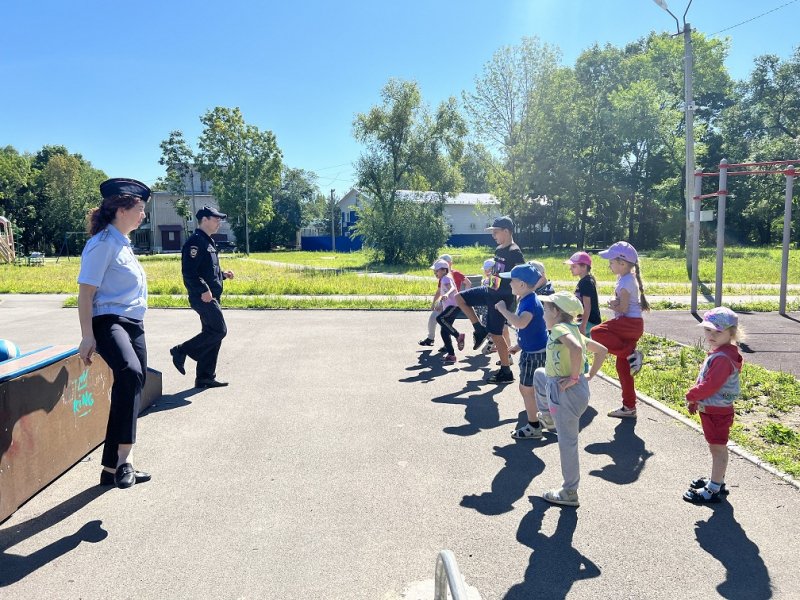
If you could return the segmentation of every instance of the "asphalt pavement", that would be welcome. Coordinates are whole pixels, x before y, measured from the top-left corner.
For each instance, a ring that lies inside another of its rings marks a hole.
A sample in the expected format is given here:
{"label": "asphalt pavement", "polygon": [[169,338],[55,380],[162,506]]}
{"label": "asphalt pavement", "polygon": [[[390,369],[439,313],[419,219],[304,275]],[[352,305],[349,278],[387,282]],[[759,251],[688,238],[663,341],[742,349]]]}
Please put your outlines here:
{"label": "asphalt pavement", "polygon": [[[153,474],[153,481],[125,490],[98,488],[100,451],[96,450],[0,525],[0,599],[100,598],[363,599],[394,600],[432,576],[438,550],[451,548],[466,579],[486,599],[597,598],[800,598],[797,575],[800,552],[800,494],[796,488],[734,455],[727,473],[731,496],[719,505],[693,507],[680,499],[690,479],[707,474],[711,463],[702,434],[646,405],[636,421],[619,421],[604,414],[620,404],[618,388],[600,380],[591,383],[592,400],[582,422],[580,508],[558,508],[542,501],[539,494],[561,483],[556,439],[514,441],[509,434],[524,414],[516,385],[498,387],[482,383],[496,360],[468,351],[455,366],[443,367],[437,356],[415,344],[425,333],[426,315],[420,312],[300,311],[225,311],[230,333],[223,343],[218,373],[231,387],[193,391],[191,374],[181,377],[170,364],[168,348],[199,330],[197,316],[190,310],[150,310],[146,322],[150,365],[164,372],[164,397],[140,419],[134,465]],[[57,297],[8,297],[0,305],[0,335],[28,350],[48,344],[76,344],[80,340],[76,310],[61,308]]]}

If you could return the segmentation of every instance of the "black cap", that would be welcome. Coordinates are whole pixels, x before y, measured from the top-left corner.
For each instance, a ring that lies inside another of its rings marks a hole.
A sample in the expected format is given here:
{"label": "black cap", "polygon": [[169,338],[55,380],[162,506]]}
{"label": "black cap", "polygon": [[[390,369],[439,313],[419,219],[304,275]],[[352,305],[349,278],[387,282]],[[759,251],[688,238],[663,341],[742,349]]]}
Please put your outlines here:
{"label": "black cap", "polygon": [[137,180],[125,178],[112,178],[101,183],[99,187],[102,198],[109,198],[118,195],[128,194],[139,197],[145,202],[149,199],[151,192],[148,186]]}
{"label": "black cap", "polygon": [[502,217],[495,218],[493,222],[491,227],[486,229],[505,229],[509,230],[513,232],[514,228],[514,224],[512,219],[508,216],[500,216]]}
{"label": "black cap", "polygon": [[227,215],[205,204],[196,214],[196,216],[198,223],[202,218],[217,217],[223,220],[227,218]]}

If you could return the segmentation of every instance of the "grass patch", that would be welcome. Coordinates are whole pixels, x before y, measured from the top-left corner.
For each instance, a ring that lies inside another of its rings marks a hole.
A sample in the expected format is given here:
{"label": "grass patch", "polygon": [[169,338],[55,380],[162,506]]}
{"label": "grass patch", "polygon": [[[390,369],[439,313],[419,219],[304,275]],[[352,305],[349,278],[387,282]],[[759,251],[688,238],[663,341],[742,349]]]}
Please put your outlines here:
{"label": "grass patch", "polygon": [[[795,477],[800,477],[800,382],[790,374],[775,372],[745,362],[741,377],[742,396],[735,404],[736,417],[730,438],[744,448],[783,471]],[[689,415],[685,405],[685,393],[694,383],[706,353],[702,348],[682,346],[664,338],[645,334],[640,340],[638,348],[645,354],[644,366],[636,377],[636,389],[656,399],[698,423],[699,415]],[[602,368],[605,374],[616,378],[614,359],[611,355]]]}
{"label": "grass patch", "polygon": [[[278,296],[223,296],[223,308],[268,310],[273,309],[296,310],[429,310],[431,304],[429,300],[381,299],[360,298],[350,299],[333,296],[309,298]],[[188,299],[184,296],[162,295],[149,295],[148,300],[148,308],[189,308]],[[73,296],[66,299],[64,303],[64,307],[77,307],[77,296]]]}

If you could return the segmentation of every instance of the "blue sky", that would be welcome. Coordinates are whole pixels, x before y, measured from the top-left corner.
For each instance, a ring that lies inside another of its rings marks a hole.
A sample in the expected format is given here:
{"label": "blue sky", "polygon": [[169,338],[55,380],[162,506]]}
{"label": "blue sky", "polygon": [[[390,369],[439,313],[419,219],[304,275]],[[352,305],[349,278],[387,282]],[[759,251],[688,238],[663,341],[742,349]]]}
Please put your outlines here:
{"label": "blue sky", "polygon": [[[199,116],[215,106],[240,107],[247,122],[275,133],[287,165],[316,171],[321,189],[344,193],[354,184],[352,164],[361,152],[352,137],[352,117],[379,102],[379,90],[391,76],[418,81],[426,102],[433,104],[469,89],[494,50],[533,35],[562,49],[564,64],[572,64],[580,52],[595,42],[623,45],[655,31],[675,31],[675,21],[651,0],[407,0],[403,2],[301,0],[294,2],[143,0],[136,2],[41,0],[37,2],[0,2],[3,42],[0,51],[0,145],[11,145],[21,151],[35,152],[45,144],[63,144],[112,176],[128,176],[152,183],[161,173],[159,144],[173,129],[181,129],[193,147],[200,132]],[[694,0],[686,20],[708,35],[784,5],[776,11],[720,34],[732,38],[728,67],[734,79],[748,76],[755,56],[769,52],[787,58],[799,42],[795,27],[800,18],[799,0]],[[673,12],[681,17],[688,0],[667,0]]]}

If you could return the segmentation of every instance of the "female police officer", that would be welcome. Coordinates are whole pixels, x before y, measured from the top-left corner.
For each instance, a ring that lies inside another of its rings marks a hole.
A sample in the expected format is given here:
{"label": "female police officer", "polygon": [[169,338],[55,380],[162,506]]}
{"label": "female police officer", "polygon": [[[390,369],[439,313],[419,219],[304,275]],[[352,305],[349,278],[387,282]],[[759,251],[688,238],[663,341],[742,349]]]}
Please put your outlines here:
{"label": "female police officer", "polygon": [[137,180],[117,178],[99,184],[103,200],[99,208],[92,209],[87,218],[87,229],[92,236],[83,250],[80,268],[78,305],[82,338],[78,352],[86,365],[91,364],[93,352],[97,352],[113,371],[110,411],[102,460],[101,485],[115,485],[120,488],[127,488],[150,479],[150,474],[135,471],[131,463],[132,447],[136,440],[136,427],[141,395],[146,375],[146,351],[143,321],[147,306],[147,287],[145,274],[132,250],[128,235],[139,226],[144,217],[144,204],[150,196],[149,188]]}

